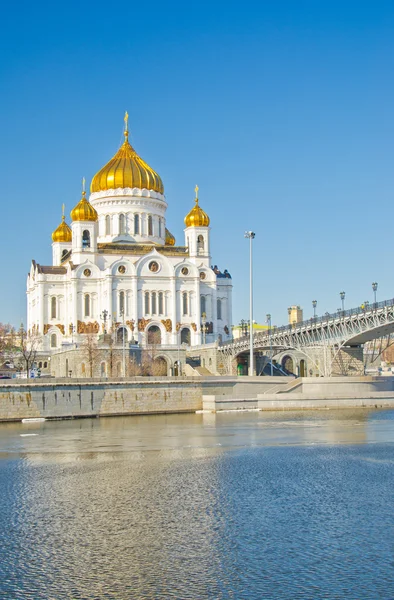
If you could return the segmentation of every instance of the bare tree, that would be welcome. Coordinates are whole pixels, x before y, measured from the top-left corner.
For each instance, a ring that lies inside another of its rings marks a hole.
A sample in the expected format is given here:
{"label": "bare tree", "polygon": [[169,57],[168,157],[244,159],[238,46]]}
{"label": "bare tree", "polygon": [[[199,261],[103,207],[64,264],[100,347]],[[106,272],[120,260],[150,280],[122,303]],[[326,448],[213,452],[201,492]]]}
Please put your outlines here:
{"label": "bare tree", "polygon": [[158,357],[158,354],[161,341],[161,336],[160,332],[150,332],[148,339],[148,347],[143,353],[141,367],[142,375],[147,376],[161,376],[167,374],[167,365],[164,359]]}
{"label": "bare tree", "polygon": [[80,345],[81,354],[82,358],[86,360],[89,368],[89,376],[92,378],[97,365],[100,359],[100,349],[98,348],[97,335],[92,333],[85,334],[84,339]]}
{"label": "bare tree", "polygon": [[12,357],[15,350],[15,329],[10,324],[6,324],[0,323],[0,361],[4,362],[7,358]]}
{"label": "bare tree", "polygon": [[35,362],[38,351],[42,341],[42,337],[36,329],[26,331],[22,323],[16,335],[15,333],[15,348],[16,356],[19,355],[20,361],[26,370],[26,375],[28,379],[30,376],[30,370]]}

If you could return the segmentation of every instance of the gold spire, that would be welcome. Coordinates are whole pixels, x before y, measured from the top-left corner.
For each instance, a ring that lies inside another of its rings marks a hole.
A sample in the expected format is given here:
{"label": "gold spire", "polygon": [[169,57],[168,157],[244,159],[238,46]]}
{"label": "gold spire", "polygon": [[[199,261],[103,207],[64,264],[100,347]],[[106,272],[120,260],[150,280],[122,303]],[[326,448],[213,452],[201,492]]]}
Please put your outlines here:
{"label": "gold spire", "polygon": [[70,214],[72,221],[93,221],[93,222],[98,220],[98,216],[97,212],[94,208],[89,202],[86,198],[85,183],[85,179],[83,176],[82,183],[82,197],[78,204],[74,207]]}
{"label": "gold spire", "polygon": [[161,178],[135,151],[128,141],[128,120],[129,116],[126,110],[124,118],[125,126],[124,133],[125,139],[119,150],[111,160],[93,177],[90,188],[92,193],[120,188],[134,188],[151,190],[163,194],[164,188]]}
{"label": "gold spire", "polygon": [[129,134],[128,125],[128,120],[129,116],[127,111],[125,111],[124,122],[125,122],[125,126],[124,135],[127,140],[128,138],[128,132]]}
{"label": "gold spire", "polygon": [[195,205],[185,218],[184,220],[186,227],[209,227],[210,220],[208,216],[202,209],[199,205],[198,193],[199,189],[198,185],[196,185],[195,190]]}
{"label": "gold spire", "polygon": [[58,227],[54,230],[52,234],[52,238],[53,242],[59,242],[70,243],[72,240],[72,232],[70,227],[65,221],[65,217],[64,213],[66,205],[62,204],[62,220]]}

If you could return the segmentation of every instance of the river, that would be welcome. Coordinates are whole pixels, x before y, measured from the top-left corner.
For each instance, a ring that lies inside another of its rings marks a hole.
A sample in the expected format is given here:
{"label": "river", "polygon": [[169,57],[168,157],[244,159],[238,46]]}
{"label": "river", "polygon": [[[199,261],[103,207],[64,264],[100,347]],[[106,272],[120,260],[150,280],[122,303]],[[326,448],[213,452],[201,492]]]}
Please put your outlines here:
{"label": "river", "polygon": [[394,521],[393,510],[394,472],[394,411],[338,411],[200,414],[92,419],[24,425],[20,423],[0,424],[0,599],[74,599],[280,599],[394,599]]}

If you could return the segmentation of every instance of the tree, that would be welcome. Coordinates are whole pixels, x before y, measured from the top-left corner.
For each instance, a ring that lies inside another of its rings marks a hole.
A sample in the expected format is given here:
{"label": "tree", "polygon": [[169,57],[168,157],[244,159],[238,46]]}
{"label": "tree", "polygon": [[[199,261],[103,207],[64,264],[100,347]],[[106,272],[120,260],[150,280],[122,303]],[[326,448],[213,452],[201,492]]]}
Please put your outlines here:
{"label": "tree", "polygon": [[98,348],[97,335],[92,333],[86,333],[84,339],[80,345],[81,355],[83,359],[87,362],[89,369],[89,376],[92,378],[97,365],[100,359],[100,349]]}
{"label": "tree", "polygon": [[15,336],[15,350],[17,355],[20,355],[19,359],[26,371],[27,378],[30,378],[30,370],[35,362],[37,353],[41,344],[42,338],[38,331],[34,328],[28,331],[27,332],[22,323],[18,332]]}
{"label": "tree", "polygon": [[8,358],[12,357],[14,351],[15,345],[15,330],[10,324],[6,324],[0,323],[0,361],[3,362]]}

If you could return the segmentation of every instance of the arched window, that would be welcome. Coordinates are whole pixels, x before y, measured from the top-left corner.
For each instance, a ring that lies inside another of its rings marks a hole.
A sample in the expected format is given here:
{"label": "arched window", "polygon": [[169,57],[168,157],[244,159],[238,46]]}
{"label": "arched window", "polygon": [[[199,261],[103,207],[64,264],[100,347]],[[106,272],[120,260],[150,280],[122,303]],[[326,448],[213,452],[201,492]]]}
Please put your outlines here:
{"label": "arched window", "polygon": [[199,235],[197,239],[197,249],[198,253],[202,253],[204,250],[204,239],[203,235]]}
{"label": "arched window", "polygon": [[123,343],[123,338],[126,343],[127,339],[127,331],[125,327],[120,327],[117,331],[117,343]]}
{"label": "arched window", "polygon": [[44,368],[47,368],[48,364],[46,360],[44,363]]}
{"label": "arched window", "polygon": [[67,249],[63,249],[61,257],[63,258],[67,255],[68,251]]}
{"label": "arched window", "polygon": [[111,231],[111,219],[109,215],[108,214],[105,218],[105,235],[110,235]]}
{"label": "arched window", "polygon": [[162,235],[162,220],[163,219],[159,218],[158,226],[159,230],[159,236],[161,239]]}
{"label": "arched window", "polygon": [[88,230],[84,230],[82,236],[82,247],[85,248],[90,248],[91,244],[90,237],[90,233]]}
{"label": "arched window", "polygon": [[187,315],[188,313],[188,296],[187,292],[184,292],[182,295],[182,311],[183,315]]}
{"label": "arched window", "polygon": [[201,295],[200,300],[201,316],[205,313],[206,315],[206,297]]}
{"label": "arched window", "polygon": [[163,292],[159,292],[158,297],[158,309],[159,315],[163,315],[164,313],[164,296]]}
{"label": "arched window", "polygon": [[138,214],[135,214],[134,219],[134,234],[136,235],[140,233],[140,219]]}
{"label": "arched window", "polygon": [[152,325],[148,330],[148,344],[157,345],[161,344],[161,331],[159,327],[154,325]]}
{"label": "arched window", "polygon": [[106,377],[106,362],[101,362],[101,377]]}
{"label": "arched window", "polygon": [[124,291],[121,291],[119,294],[119,314],[123,315],[125,312],[125,295]]}
{"label": "arched window", "polygon": [[89,317],[90,316],[91,308],[90,296],[89,294],[85,294],[84,299],[84,315],[85,317]]}
{"label": "arched window", "polygon": [[40,360],[38,367],[41,369],[43,364]]}
{"label": "arched window", "polygon": [[152,292],[151,297],[151,311],[152,315],[158,314],[157,313],[157,304],[156,300],[157,296],[156,297],[156,292]]}
{"label": "arched window", "polygon": [[125,234],[126,232],[125,220],[125,216],[124,214],[120,214],[119,217],[119,234]]}
{"label": "arched window", "polygon": [[151,215],[149,215],[148,218],[148,234],[149,236],[153,236],[153,219]]}
{"label": "arched window", "polygon": [[144,305],[145,310],[145,314],[147,314],[147,316],[150,312],[150,303],[149,292],[145,292],[145,297],[144,295],[145,303],[145,307]]}
{"label": "arched window", "polygon": [[50,337],[51,344],[51,348],[56,348],[57,346],[57,338],[56,334],[51,334],[51,339]]}
{"label": "arched window", "polygon": [[217,299],[217,319],[220,320],[222,319],[222,301],[219,299]]}
{"label": "arched window", "polygon": [[190,345],[191,341],[191,333],[189,328],[183,328],[181,331],[181,344],[185,344]]}
{"label": "arched window", "polygon": [[51,318],[54,319],[56,318],[57,314],[57,306],[56,297],[52,297],[51,300]]}

